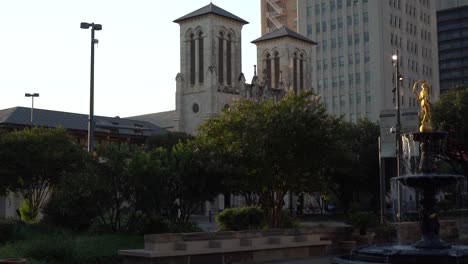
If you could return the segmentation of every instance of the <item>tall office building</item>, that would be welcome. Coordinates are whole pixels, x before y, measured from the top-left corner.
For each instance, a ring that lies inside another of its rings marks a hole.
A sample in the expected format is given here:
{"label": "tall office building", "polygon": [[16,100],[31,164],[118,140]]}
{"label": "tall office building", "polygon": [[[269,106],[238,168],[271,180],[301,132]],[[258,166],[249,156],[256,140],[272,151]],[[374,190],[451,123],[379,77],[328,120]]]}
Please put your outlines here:
{"label": "tall office building", "polygon": [[437,21],[438,26],[439,56],[440,86],[441,93],[459,86],[468,86],[468,0],[461,0],[455,1],[442,1],[438,2]]}
{"label": "tall office building", "polygon": [[284,27],[297,31],[297,0],[261,0],[261,30],[262,36],[275,30]]}
{"label": "tall office building", "polygon": [[432,84],[432,98],[437,98],[439,94],[439,78],[437,52],[436,9],[435,0],[399,0],[379,1],[357,0],[298,0],[298,32],[318,42],[315,52],[315,67],[313,67],[313,86],[323,98],[330,113],[344,116],[348,120],[353,121],[365,117],[377,121],[382,110],[395,109],[394,73],[396,68],[392,65],[392,54],[398,51],[400,72],[403,77],[400,94],[400,102],[403,109],[417,106],[417,99],[409,89],[415,80],[424,79]]}

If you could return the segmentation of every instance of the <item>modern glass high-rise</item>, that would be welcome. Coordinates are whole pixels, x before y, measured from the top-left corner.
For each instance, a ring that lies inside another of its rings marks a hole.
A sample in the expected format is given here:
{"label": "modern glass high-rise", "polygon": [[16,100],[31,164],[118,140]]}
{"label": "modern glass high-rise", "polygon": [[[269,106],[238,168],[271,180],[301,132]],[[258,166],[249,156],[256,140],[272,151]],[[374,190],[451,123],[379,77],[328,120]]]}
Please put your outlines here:
{"label": "modern glass high-rise", "polygon": [[438,37],[439,45],[439,59],[440,81],[440,87],[441,93],[455,88],[459,86],[468,86],[468,1],[464,1],[466,5],[462,6],[452,5],[454,6],[442,6],[449,8],[447,9],[437,10]]}
{"label": "modern glass high-rise", "polygon": [[[353,121],[365,117],[375,121],[379,120],[380,113],[384,110],[395,109],[394,72],[395,68],[392,64],[392,54],[398,51],[400,64],[399,69],[404,79],[401,86],[400,99],[402,109],[417,106],[417,100],[409,88],[415,80],[424,79],[432,84],[432,97],[434,101],[439,96],[439,77],[437,51],[436,0],[306,0],[288,0],[296,5],[297,31],[318,43],[313,54],[312,82],[310,86],[314,87],[324,100],[330,113],[343,116],[348,120]],[[288,20],[294,20],[289,14]]]}

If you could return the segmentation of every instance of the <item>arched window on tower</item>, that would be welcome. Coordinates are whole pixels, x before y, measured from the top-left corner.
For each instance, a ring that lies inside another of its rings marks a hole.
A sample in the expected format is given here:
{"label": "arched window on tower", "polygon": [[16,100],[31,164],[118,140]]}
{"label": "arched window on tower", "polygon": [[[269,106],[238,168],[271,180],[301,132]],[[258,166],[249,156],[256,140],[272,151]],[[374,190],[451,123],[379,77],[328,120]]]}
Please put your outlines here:
{"label": "arched window on tower", "polygon": [[194,34],[191,34],[190,37],[190,83],[191,85],[195,85],[195,51],[196,53],[195,46],[195,38]]}
{"label": "arched window on tower", "polygon": [[198,34],[198,43],[199,41],[198,50],[198,58],[199,63],[198,67],[199,75],[199,83],[203,83],[204,81],[204,43],[203,34],[204,33],[200,32]]}
{"label": "arched window on tower", "polygon": [[301,54],[300,59],[300,70],[299,68],[300,74],[300,79],[299,77],[300,85],[300,90],[303,90],[304,88],[304,56],[305,55]]}
{"label": "arched window on tower", "polygon": [[271,59],[271,55],[268,53],[267,52],[266,59],[266,75],[265,77],[269,88],[271,88],[271,78],[272,74]]}
{"label": "arched window on tower", "polygon": [[293,85],[294,93],[297,93],[298,85],[297,70],[298,72],[297,65],[297,53],[295,52],[293,56]]}
{"label": "arched window on tower", "polygon": [[280,79],[280,62],[279,53],[277,52],[275,52],[274,57],[274,73],[275,79],[274,77],[275,88],[281,88],[279,87]]}
{"label": "arched window on tower", "polygon": [[230,34],[228,34],[227,37],[226,53],[227,72],[227,85],[231,85],[232,81],[232,71],[231,73],[232,67],[232,38]]}
{"label": "arched window on tower", "polygon": [[219,33],[218,53],[218,82],[221,84],[225,83],[224,82],[224,45],[223,41],[224,37],[223,31]]}

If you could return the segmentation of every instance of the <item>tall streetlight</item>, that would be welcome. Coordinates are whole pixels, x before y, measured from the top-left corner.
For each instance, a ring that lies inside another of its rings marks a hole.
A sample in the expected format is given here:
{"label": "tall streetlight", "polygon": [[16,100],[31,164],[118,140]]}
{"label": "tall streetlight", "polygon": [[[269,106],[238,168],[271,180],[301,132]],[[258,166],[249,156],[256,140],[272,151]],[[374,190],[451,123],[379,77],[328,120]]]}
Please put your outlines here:
{"label": "tall streetlight", "polygon": [[95,30],[98,31],[102,30],[102,25],[98,24],[82,22],[80,25],[80,28],[85,29],[91,28],[91,56],[90,79],[90,110],[88,124],[88,152],[93,152],[94,146],[93,147],[94,139],[94,128],[95,124],[94,119],[94,45],[98,43],[98,40],[94,38],[95,34]]}
{"label": "tall streetlight", "polygon": [[[397,177],[401,176],[400,175],[400,169],[401,147],[401,130],[400,107],[400,82],[403,81],[403,78],[399,71],[400,58],[397,49],[392,56],[393,66],[395,67],[394,82],[395,86],[396,112],[396,126],[394,131],[396,139],[396,155],[397,173]],[[398,220],[402,219],[401,218],[401,199],[400,188],[401,190],[400,182],[397,183],[398,207],[397,209],[398,213]]]}
{"label": "tall streetlight", "polygon": [[35,97],[39,97],[39,93],[25,93],[25,97],[31,97],[32,101],[31,114],[30,118],[31,126],[33,125],[33,115],[34,103],[34,99]]}

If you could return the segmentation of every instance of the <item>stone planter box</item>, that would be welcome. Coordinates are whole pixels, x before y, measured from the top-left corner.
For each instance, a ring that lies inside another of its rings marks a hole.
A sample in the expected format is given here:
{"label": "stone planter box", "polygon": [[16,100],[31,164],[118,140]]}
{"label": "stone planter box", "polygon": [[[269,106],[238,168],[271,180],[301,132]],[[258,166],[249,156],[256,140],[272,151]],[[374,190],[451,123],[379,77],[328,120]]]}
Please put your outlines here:
{"label": "stone planter box", "polygon": [[24,264],[28,261],[26,259],[16,258],[15,259],[11,258],[9,259],[0,259],[0,264]]}
{"label": "stone planter box", "polygon": [[267,261],[286,259],[293,257],[298,258],[304,258],[312,256],[323,256],[328,254],[330,250],[331,241],[321,240],[319,234],[313,234],[310,230],[304,229],[273,229],[269,230],[254,230],[234,232],[195,233],[179,234],[161,234],[145,235],[145,245],[144,249],[129,250],[120,250],[118,254],[124,256],[124,264],[144,264],[167,263],[187,264],[204,263],[216,264],[233,263],[241,264],[254,263],[259,263]]}

